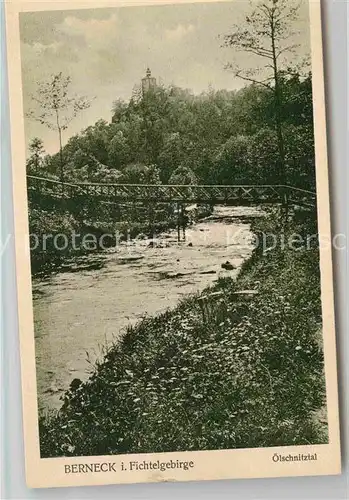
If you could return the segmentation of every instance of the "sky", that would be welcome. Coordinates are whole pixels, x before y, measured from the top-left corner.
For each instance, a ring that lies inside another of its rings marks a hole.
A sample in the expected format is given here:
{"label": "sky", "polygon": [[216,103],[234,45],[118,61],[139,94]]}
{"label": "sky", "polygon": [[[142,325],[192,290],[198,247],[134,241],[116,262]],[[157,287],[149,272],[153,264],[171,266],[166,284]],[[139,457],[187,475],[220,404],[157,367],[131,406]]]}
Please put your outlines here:
{"label": "sky", "polygon": [[[112,103],[117,99],[129,99],[135,85],[139,84],[148,66],[157,80],[165,85],[174,85],[190,89],[197,94],[211,88],[232,90],[240,88],[245,84],[223,68],[227,62],[233,62],[243,67],[258,65],[259,61],[246,54],[222,47],[222,40],[219,36],[230,32],[233,25],[242,21],[251,8],[247,0],[237,0],[230,2],[180,4],[131,7],[86,9],[21,13],[20,19],[21,51],[24,113],[36,108],[31,96],[36,94],[37,83],[59,72],[72,78],[71,93],[92,99],[92,106],[77,116],[64,133],[64,142],[87,126],[92,125],[99,119],[111,120]],[[46,152],[53,153],[58,150],[57,134],[37,122],[25,118],[27,144],[33,137],[40,137],[43,141]],[[296,26],[295,42],[300,43],[297,59],[309,54],[309,24],[307,1],[303,1]]]}

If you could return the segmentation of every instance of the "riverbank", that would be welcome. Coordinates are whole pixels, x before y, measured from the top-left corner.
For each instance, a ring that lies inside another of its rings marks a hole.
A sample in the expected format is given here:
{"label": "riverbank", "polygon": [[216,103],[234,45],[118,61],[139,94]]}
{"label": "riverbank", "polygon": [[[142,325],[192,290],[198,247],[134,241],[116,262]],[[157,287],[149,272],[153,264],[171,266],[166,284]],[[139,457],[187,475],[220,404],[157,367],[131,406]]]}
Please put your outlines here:
{"label": "riverbank", "polygon": [[[321,307],[317,248],[295,250],[277,247],[263,254],[257,250],[241,269],[237,279],[222,278],[199,294],[183,299],[176,308],[154,317],[145,318],[135,326],[128,328],[121,340],[107,350],[89,379],[83,383],[75,382],[66,394],[63,408],[40,418],[41,453],[43,457],[174,451],[258,447],[323,443],[327,438],[324,426],[318,424],[315,415],[324,405],[325,393],[321,339]],[[254,233],[281,231],[275,215],[271,218],[255,219],[252,228]]]}
{"label": "riverbank", "polygon": [[[255,207],[215,207],[213,214],[186,228],[186,241],[177,242],[177,229],[165,231],[155,238],[141,238],[120,242],[118,247],[76,258],[70,263],[64,264],[61,271],[42,278],[35,278],[33,282],[37,384],[40,411],[46,408],[60,408],[62,404],[61,398],[75,377],[85,381],[91,373],[95,360],[103,355],[106,346],[118,342],[127,326],[136,324],[145,316],[154,316],[176,307],[179,302],[189,295],[200,293],[218,279],[227,276],[236,276],[242,264],[251,256],[253,236],[248,221],[263,214],[262,210]],[[235,267],[227,271],[220,266],[228,260]]]}

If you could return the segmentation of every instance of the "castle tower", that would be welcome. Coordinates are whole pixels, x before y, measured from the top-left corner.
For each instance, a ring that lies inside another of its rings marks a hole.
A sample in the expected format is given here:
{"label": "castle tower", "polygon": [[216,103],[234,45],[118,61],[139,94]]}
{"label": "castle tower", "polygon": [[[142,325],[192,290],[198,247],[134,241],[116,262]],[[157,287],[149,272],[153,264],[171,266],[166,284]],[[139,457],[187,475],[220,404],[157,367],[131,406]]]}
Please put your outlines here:
{"label": "castle tower", "polygon": [[151,70],[148,68],[147,67],[146,75],[143,79],[142,77],[142,91],[143,95],[150,90],[155,88],[156,86],[156,78],[151,76]]}

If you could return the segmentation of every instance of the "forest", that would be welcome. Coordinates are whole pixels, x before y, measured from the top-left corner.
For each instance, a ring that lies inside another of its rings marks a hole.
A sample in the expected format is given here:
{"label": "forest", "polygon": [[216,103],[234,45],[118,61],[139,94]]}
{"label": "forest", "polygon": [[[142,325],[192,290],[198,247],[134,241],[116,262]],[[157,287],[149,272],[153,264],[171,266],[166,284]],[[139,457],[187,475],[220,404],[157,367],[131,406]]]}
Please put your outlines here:
{"label": "forest", "polygon": [[136,85],[129,103],[119,99],[113,103],[111,122],[101,120],[69,139],[62,149],[62,154],[46,155],[42,141],[38,137],[32,140],[29,147],[30,155],[27,161],[27,172],[31,175],[60,179],[60,163],[63,157],[64,170],[63,174],[65,182],[83,182],[192,184],[286,184],[315,191],[315,181],[311,72],[305,76],[280,72],[278,79],[283,98],[278,110],[283,130],[285,171],[280,170],[277,136],[275,130],[275,99],[271,89],[253,83],[237,91],[209,89],[197,96],[189,90],[176,87],[159,85],[144,94]]}

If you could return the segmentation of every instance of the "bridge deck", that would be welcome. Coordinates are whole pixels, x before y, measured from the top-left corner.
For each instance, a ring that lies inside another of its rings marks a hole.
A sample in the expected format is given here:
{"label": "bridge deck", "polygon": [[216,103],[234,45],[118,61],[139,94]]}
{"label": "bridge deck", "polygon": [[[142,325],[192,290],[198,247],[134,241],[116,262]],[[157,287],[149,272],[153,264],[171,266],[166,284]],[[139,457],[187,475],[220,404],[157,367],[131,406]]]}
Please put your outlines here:
{"label": "bridge deck", "polygon": [[34,192],[46,196],[64,198],[91,198],[118,203],[123,202],[157,202],[200,203],[244,205],[271,203],[280,203],[287,198],[290,203],[298,204],[312,207],[316,205],[316,194],[306,190],[284,185],[163,185],[91,183],[63,183],[51,179],[33,176],[27,176],[29,193]]}

